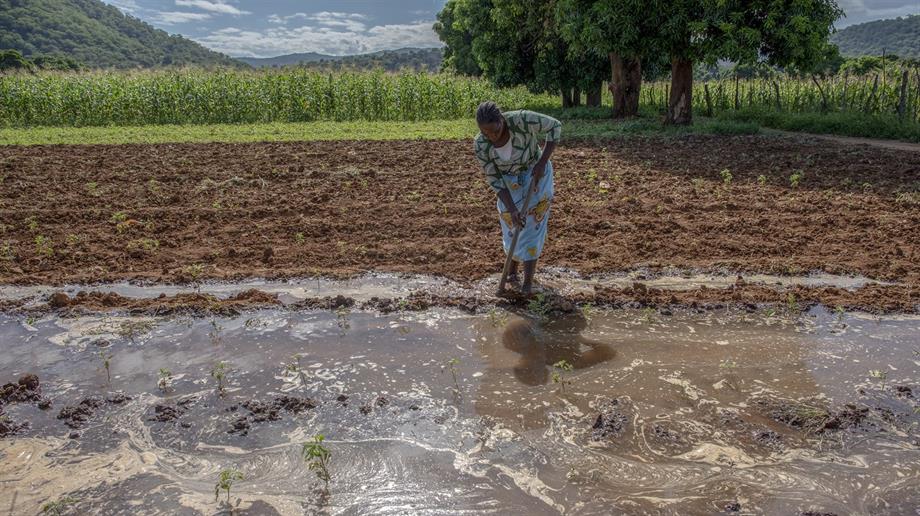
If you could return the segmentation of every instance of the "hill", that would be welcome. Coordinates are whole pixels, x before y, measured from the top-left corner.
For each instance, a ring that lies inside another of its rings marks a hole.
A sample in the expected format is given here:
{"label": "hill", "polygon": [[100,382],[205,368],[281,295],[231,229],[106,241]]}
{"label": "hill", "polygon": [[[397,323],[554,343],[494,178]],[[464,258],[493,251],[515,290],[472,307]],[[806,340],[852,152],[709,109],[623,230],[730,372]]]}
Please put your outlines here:
{"label": "hill", "polygon": [[920,14],[901,18],[875,21],[849,26],[832,35],[830,40],[839,46],[841,54],[848,57],[871,56],[880,56],[883,52],[901,57],[920,58]]}
{"label": "hill", "polygon": [[114,67],[119,68],[152,67],[172,65],[231,66],[246,66],[225,55],[215,52],[181,36],[171,35],[98,0],[0,0],[0,50],[11,49],[19,51],[26,57],[47,55],[67,57],[91,67]]}
{"label": "hill", "polygon": [[441,48],[404,48],[396,50],[386,50],[365,54],[345,56],[336,56],[313,53],[292,54],[269,58],[236,58],[255,67],[302,66],[312,68],[335,69],[354,69],[358,70],[373,69],[383,69],[389,71],[395,71],[407,69],[438,71],[444,54]]}

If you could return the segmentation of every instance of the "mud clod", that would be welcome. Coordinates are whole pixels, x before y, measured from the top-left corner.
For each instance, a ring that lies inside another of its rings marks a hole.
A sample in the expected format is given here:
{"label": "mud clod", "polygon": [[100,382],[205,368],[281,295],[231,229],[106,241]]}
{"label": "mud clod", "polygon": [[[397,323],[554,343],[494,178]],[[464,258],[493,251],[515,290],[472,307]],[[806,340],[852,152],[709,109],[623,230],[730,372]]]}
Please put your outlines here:
{"label": "mud clod", "polygon": [[72,406],[65,406],[58,414],[57,419],[63,420],[65,425],[75,429],[81,428],[94,414],[96,410],[104,404],[104,400],[99,396],[92,396],[84,399],[78,405]]}
{"label": "mud clod", "polygon": [[592,436],[593,440],[598,441],[609,438],[618,437],[624,430],[628,424],[628,417],[620,411],[623,407],[618,399],[613,399],[604,403],[601,407],[601,411],[598,415],[592,428]]}
{"label": "mud clod", "polygon": [[51,308],[56,309],[64,308],[70,305],[71,300],[69,296],[62,292],[56,292],[50,296],[48,303]]}
{"label": "mud clod", "polygon": [[34,374],[26,374],[20,378],[16,383],[6,383],[0,390],[0,403],[34,402],[39,403],[44,401],[40,389],[40,384],[38,376]]}
{"label": "mud clod", "polygon": [[[285,395],[275,396],[271,402],[264,402],[255,399],[244,401],[240,406],[249,411],[249,415],[241,415],[235,419],[228,433],[234,434],[247,435],[253,424],[282,420],[281,411],[297,414],[305,410],[315,408],[318,404],[312,399]],[[232,411],[236,411],[235,405]]]}

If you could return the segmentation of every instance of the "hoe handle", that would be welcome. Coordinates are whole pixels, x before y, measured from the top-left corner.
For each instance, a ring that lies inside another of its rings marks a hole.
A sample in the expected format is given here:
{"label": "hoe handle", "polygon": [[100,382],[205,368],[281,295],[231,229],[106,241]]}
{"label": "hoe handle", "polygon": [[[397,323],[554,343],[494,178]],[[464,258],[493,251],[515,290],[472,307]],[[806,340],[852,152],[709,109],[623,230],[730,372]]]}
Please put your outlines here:
{"label": "hoe handle", "polygon": [[[501,293],[504,291],[508,275],[509,274],[514,253],[518,239],[523,228],[523,226],[516,226],[514,230],[509,251],[506,258],[498,288],[498,292]],[[528,184],[528,191],[525,197],[523,205],[523,211],[526,224],[526,217],[527,211],[533,190],[533,184]]]}

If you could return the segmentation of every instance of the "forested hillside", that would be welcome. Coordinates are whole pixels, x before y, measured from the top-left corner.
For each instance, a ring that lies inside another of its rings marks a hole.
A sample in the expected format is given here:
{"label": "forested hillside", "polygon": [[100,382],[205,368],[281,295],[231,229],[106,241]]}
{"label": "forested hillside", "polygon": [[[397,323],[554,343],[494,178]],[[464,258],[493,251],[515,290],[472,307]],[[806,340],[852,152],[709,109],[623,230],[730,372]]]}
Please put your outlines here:
{"label": "forested hillside", "polygon": [[170,65],[241,66],[245,65],[222,54],[215,52],[181,36],[171,35],[98,0],[0,0],[0,50],[10,49],[20,51],[26,58],[37,55],[49,55],[66,57],[90,67],[107,67],[126,68],[166,66]]}

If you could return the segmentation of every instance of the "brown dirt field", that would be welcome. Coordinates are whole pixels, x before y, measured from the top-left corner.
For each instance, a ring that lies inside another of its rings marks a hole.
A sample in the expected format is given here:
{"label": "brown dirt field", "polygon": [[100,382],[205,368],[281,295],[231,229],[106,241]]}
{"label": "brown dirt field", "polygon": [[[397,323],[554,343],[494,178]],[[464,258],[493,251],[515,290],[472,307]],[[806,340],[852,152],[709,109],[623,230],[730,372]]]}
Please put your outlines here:
{"label": "brown dirt field", "polygon": [[[493,196],[483,180],[469,141],[306,142],[302,143],[194,144],[0,147],[0,284],[62,284],[120,280],[183,281],[200,278],[280,277],[351,274],[368,271],[403,271],[470,280],[500,271],[503,256]],[[817,271],[858,274],[917,285],[920,281],[920,153],[766,136],[693,136],[673,139],[637,138],[563,144],[555,154],[556,197],[543,264],[567,267],[586,273],[666,267],[786,273]],[[788,178],[799,170],[805,175],[796,189]],[[730,170],[732,184],[724,186],[720,171]]]}

